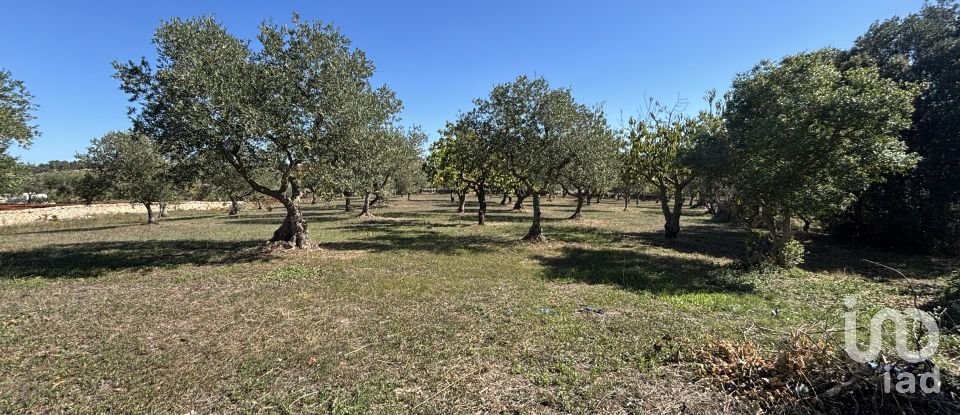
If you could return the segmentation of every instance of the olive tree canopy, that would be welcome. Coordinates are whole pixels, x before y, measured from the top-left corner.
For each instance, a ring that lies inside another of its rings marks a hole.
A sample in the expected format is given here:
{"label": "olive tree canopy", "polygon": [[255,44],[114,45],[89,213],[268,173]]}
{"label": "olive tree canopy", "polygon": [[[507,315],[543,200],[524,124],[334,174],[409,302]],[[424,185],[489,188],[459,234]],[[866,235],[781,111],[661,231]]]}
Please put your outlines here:
{"label": "olive tree canopy", "polygon": [[[181,157],[211,153],[223,159],[256,191],[279,200],[286,209],[286,219],[270,240],[302,248],[308,246],[307,227],[298,204],[302,193],[299,181],[304,169],[328,169],[353,135],[383,123],[400,109],[400,104],[387,87],[373,88],[370,82],[375,67],[362,51],[351,47],[349,40],[334,27],[316,22],[303,22],[295,15],[290,25],[262,23],[255,45],[230,33],[213,18],[174,19],[162,24],[155,33],[157,59],[152,66],[145,58],[138,62],[116,63],[117,77],[135,105],[131,110],[136,129],[156,139],[161,150]],[[266,176],[279,178],[274,184],[258,180],[258,168],[271,172]]]}

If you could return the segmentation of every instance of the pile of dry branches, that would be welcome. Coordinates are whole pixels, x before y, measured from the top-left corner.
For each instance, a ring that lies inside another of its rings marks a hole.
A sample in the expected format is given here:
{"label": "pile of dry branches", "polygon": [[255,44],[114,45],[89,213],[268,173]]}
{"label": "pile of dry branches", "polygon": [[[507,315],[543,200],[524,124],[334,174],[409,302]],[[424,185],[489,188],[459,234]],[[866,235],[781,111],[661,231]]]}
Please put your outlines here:
{"label": "pile of dry branches", "polygon": [[897,383],[897,373],[908,372],[918,374],[933,370],[933,362],[910,364],[901,361],[888,363],[881,362],[864,364],[853,360],[826,334],[816,337],[798,331],[788,336],[775,351],[765,352],[755,343],[749,340],[738,343],[722,340],[711,341],[695,354],[702,378],[742,401],[751,403],[758,412],[777,413],[818,413],[827,412],[850,413],[960,413],[960,395],[955,382],[941,372],[942,383],[939,393],[923,394],[918,387],[917,393],[899,393],[893,388],[885,392],[885,375]]}

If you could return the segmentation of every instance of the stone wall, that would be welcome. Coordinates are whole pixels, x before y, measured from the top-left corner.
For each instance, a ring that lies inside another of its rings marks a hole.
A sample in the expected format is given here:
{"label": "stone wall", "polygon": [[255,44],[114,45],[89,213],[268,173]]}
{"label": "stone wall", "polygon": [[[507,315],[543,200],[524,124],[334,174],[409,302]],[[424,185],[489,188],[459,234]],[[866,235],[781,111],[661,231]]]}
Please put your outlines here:
{"label": "stone wall", "polygon": [[[48,207],[6,211],[0,211],[0,226],[29,223],[37,221],[73,219],[90,217],[98,215],[130,213],[140,214],[146,216],[146,208],[142,204],[118,203],[104,204],[52,206]],[[229,202],[213,202],[189,201],[168,205],[168,211],[195,210],[215,210],[222,209],[226,212],[229,208]],[[154,213],[159,215],[159,206],[154,206]]]}

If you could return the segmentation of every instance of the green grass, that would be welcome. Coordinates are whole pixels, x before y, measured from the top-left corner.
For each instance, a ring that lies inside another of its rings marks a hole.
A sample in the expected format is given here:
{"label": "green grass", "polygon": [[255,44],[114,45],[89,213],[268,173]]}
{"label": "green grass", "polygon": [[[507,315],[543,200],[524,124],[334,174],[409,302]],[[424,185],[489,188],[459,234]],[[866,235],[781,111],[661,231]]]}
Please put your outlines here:
{"label": "green grass", "polygon": [[[264,253],[260,247],[282,219],[279,213],[245,209],[239,219],[212,212],[178,212],[157,226],[142,225],[143,218],[131,215],[0,227],[0,412],[135,412],[176,413],[242,412],[401,413],[507,412],[514,413],[677,412],[684,405],[690,410],[723,412],[724,396],[695,381],[692,371],[674,362],[691,348],[708,338],[753,339],[771,345],[781,334],[802,327],[841,327],[843,295],[853,294],[875,306],[906,307],[913,303],[912,290],[920,290],[921,301],[931,300],[955,261],[831,245],[817,238],[806,242],[811,255],[801,271],[750,282],[732,276],[725,268],[740,253],[742,230],[711,223],[697,211],[683,218],[680,240],[664,241],[658,208],[648,201],[628,209],[613,201],[586,206],[584,222],[565,221],[573,202],[568,197],[545,203],[545,231],[551,242],[539,246],[520,242],[530,215],[492,204],[487,227],[476,226],[472,214],[460,216],[443,195],[415,195],[413,201],[396,199],[373,220],[359,220],[331,206],[305,206],[311,237],[322,246],[318,251]],[[862,257],[900,268],[917,280],[912,286],[864,262]],[[583,305],[605,310],[603,315],[577,312]]]}

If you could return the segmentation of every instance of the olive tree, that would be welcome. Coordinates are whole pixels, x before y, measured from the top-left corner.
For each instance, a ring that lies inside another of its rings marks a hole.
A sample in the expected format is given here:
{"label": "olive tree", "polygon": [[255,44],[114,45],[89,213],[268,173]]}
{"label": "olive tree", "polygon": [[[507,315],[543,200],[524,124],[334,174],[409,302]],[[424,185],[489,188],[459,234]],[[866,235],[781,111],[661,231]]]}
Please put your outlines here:
{"label": "olive tree", "polygon": [[577,198],[575,210],[569,219],[576,220],[582,219],[582,208],[585,200],[595,193],[604,192],[617,184],[619,163],[618,154],[622,145],[620,140],[607,125],[606,121],[601,111],[585,113],[589,116],[578,127],[572,138],[572,151],[573,159],[561,172],[560,182],[563,192]]}
{"label": "olive tree", "polygon": [[715,99],[715,93],[707,93],[707,109],[694,116],[683,114],[676,108],[667,108],[653,101],[649,104],[647,116],[643,119],[630,118],[628,135],[631,144],[630,159],[634,172],[656,189],[664,220],[665,238],[676,238],[680,232],[680,220],[685,199],[684,191],[697,176],[694,160],[694,156],[699,145],[711,137],[722,133],[723,125],[719,112],[721,106]]}
{"label": "olive tree", "polygon": [[0,70],[0,149],[5,150],[14,142],[24,146],[29,145],[33,138],[40,134],[36,126],[30,124],[35,118],[32,113],[37,107],[32,102],[33,97],[28,91],[22,81],[15,79],[9,71]]}
{"label": "olive tree", "polygon": [[[444,148],[444,156],[438,160],[443,163],[442,167],[451,169],[456,176],[455,181],[464,184],[475,192],[478,202],[477,219],[479,225],[484,225],[487,211],[487,194],[492,184],[498,181],[498,168],[501,164],[496,141],[491,130],[488,115],[474,108],[473,111],[460,115],[456,122],[448,123],[445,129],[441,131]],[[461,200],[461,213],[464,200]]]}
{"label": "olive tree", "polygon": [[[165,151],[184,154],[212,154],[225,160],[254,191],[280,201],[286,211],[285,219],[270,239],[303,249],[309,245],[306,223],[300,209],[300,201],[303,191],[299,181],[304,169],[327,169],[340,156],[345,143],[357,129],[380,124],[399,109],[399,104],[387,87],[374,88],[370,83],[375,67],[363,52],[350,46],[350,41],[334,27],[317,22],[303,22],[295,15],[290,25],[281,25],[265,22],[261,26],[255,43],[234,36],[213,18],[174,19],[161,24],[154,37],[157,58],[153,66],[144,58],[140,62],[114,63],[122,88],[136,105],[131,110],[137,130],[148,132]],[[257,178],[256,168],[266,169],[277,182],[265,183]]]}
{"label": "olive tree", "polygon": [[407,131],[395,126],[388,126],[370,131],[348,145],[349,150],[344,158],[347,167],[348,177],[344,177],[345,188],[354,193],[363,195],[363,204],[359,217],[373,217],[370,212],[371,196],[375,194],[380,196],[383,192],[404,169],[413,166],[419,167],[421,162],[422,148],[426,140],[426,135],[418,128],[413,128]]}
{"label": "olive tree", "polygon": [[882,78],[874,65],[842,69],[838,64],[840,53],[832,48],[789,56],[778,62],[763,61],[751,70],[736,77],[727,99],[725,115],[730,142],[730,151],[736,184],[741,195],[762,210],[761,216],[773,234],[781,240],[792,239],[792,219],[797,216],[820,217],[841,211],[861,192],[888,173],[907,170],[916,164],[917,157],[909,153],[899,137],[900,132],[910,126],[913,102],[921,90],[917,85]]}
{"label": "olive tree", "polygon": [[443,131],[441,137],[430,146],[426,164],[427,174],[435,186],[451,189],[451,202],[454,202],[453,193],[457,193],[458,213],[465,213],[466,196],[470,186],[464,180],[464,175],[460,173],[458,162],[459,158],[454,143],[456,137]]}
{"label": "olive tree", "polygon": [[147,213],[147,224],[157,224],[157,217],[154,213],[153,206],[167,201],[174,196],[180,183],[173,164],[159,152],[153,141],[141,135],[128,131],[108,133],[101,137],[93,140],[84,154],[78,154],[77,158],[86,164],[99,179],[103,183],[108,185],[114,197],[122,198],[145,206]]}
{"label": "olive tree", "polygon": [[478,102],[479,109],[488,113],[490,117],[490,126],[497,148],[504,160],[504,166],[509,173],[532,198],[533,212],[533,221],[523,240],[534,242],[547,241],[542,230],[541,194],[559,184],[563,171],[574,159],[572,140],[594,115],[594,110],[575,102],[570,90],[565,88],[552,89],[545,79],[520,76],[512,82],[496,85],[486,100]]}
{"label": "olive tree", "polygon": [[0,191],[13,189],[24,178],[17,159],[5,153],[14,142],[21,146],[28,146],[39,133],[37,126],[30,123],[35,119],[33,113],[36,109],[36,105],[32,101],[33,97],[28,91],[22,81],[15,79],[9,71],[0,70]]}

